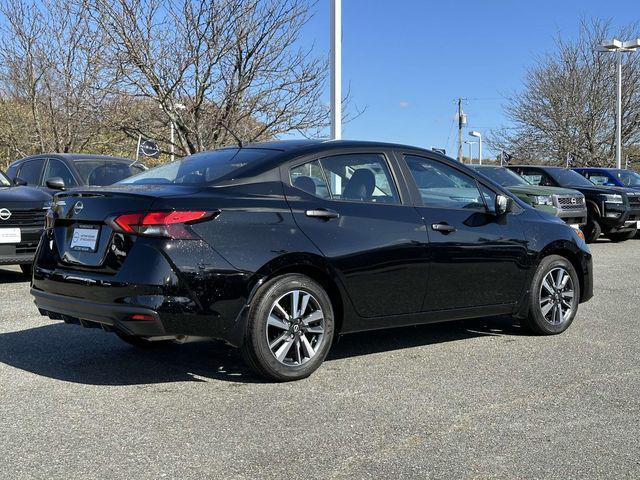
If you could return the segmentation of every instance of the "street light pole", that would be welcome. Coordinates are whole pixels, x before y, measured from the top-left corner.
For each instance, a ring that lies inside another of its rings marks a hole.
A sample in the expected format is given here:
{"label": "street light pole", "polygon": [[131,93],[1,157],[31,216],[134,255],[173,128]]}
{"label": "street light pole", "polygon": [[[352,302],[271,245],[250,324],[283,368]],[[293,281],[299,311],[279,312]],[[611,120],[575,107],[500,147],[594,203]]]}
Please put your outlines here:
{"label": "street light pole", "polygon": [[616,168],[621,170],[622,142],[622,130],[621,126],[622,118],[622,51],[618,50],[616,54],[617,60],[617,84],[616,107]]}
{"label": "street light pole", "polygon": [[472,131],[468,133],[470,136],[478,138],[479,148],[479,165],[482,165],[482,136],[480,132],[476,131]]}
{"label": "street light pole", "polygon": [[341,87],[341,67],[342,59],[341,36],[342,30],[341,7],[341,0],[331,0],[331,97],[331,138],[334,140],[340,140],[342,136],[341,127],[342,113],[341,104],[342,100]]}
{"label": "street light pole", "polygon": [[469,164],[473,164],[472,157],[472,145],[477,143],[479,142],[473,141],[465,141],[464,143],[468,145],[469,151]]}
{"label": "street light pole", "polygon": [[640,39],[624,42],[618,39],[614,39],[604,43],[595,50],[601,52],[611,52],[616,54],[616,75],[617,79],[616,92],[616,130],[615,134],[616,150],[616,168],[621,169],[622,167],[622,77],[622,54],[633,52],[640,48]]}

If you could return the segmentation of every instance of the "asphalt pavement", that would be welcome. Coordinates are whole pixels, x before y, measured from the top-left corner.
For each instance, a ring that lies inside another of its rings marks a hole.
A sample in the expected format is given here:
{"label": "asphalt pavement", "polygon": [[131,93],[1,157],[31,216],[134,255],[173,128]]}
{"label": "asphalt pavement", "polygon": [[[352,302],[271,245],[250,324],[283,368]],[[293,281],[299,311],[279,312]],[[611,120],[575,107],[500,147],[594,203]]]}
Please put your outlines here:
{"label": "asphalt pavement", "polygon": [[582,306],[572,327],[563,335],[548,337],[526,336],[510,319],[498,318],[349,335],[340,340],[323,366],[307,380],[284,384],[269,383],[250,373],[234,350],[216,342],[183,345],[149,352],[137,351],[112,334],[51,321],[39,315],[28,293],[28,283],[16,268],[0,269],[0,479],[80,479],[231,478],[266,479],[454,478],[640,478],[640,239],[617,244],[604,241],[592,246],[595,265],[595,298]]}

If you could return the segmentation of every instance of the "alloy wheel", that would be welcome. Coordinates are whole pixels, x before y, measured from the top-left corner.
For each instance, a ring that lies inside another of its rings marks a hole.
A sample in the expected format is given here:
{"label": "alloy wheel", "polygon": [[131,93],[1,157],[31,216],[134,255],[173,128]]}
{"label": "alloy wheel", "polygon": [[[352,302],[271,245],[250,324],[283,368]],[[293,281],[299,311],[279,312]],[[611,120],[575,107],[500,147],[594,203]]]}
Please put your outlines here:
{"label": "alloy wheel", "polygon": [[539,304],[543,318],[549,323],[556,326],[565,323],[571,316],[574,306],[574,290],[573,281],[568,271],[561,267],[555,267],[548,272],[543,279],[540,289],[539,296]]}
{"label": "alloy wheel", "polygon": [[275,301],[270,310],[266,326],[266,337],[270,351],[279,362],[288,366],[294,366],[303,365],[315,356],[321,345],[324,337],[324,315],[319,303],[315,297],[306,291],[298,290],[293,290],[284,294]]}

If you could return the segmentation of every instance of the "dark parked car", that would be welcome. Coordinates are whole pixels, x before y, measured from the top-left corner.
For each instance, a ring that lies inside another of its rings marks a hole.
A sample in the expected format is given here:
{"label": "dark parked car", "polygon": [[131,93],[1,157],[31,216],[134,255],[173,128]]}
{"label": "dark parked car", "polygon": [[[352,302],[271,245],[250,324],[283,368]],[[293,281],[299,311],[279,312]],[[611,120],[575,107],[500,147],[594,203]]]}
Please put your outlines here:
{"label": "dark parked car", "polygon": [[609,168],[586,167],[584,168],[574,168],[573,170],[579,173],[596,185],[625,187],[640,191],[640,174],[632,170]]}
{"label": "dark parked car", "polygon": [[0,171],[0,265],[19,265],[25,274],[30,274],[33,259],[44,225],[45,212],[50,204],[50,196],[34,188],[13,185],[4,173]]}
{"label": "dark parked car", "polygon": [[[107,188],[78,190],[57,194],[37,256],[31,291],[42,314],[57,320],[112,330],[131,345],[146,346],[193,336],[218,338],[241,348],[245,360],[260,374],[279,381],[307,377],[322,363],[336,334],[493,315],[512,315],[537,334],[555,334],[564,331],[574,319],[579,304],[592,297],[592,271],[590,250],[575,230],[557,218],[531,208],[494,183],[461,164],[435,152],[407,146],[367,142],[280,141],[200,153],[148,171]],[[454,180],[453,186],[440,187],[436,182],[441,173]]]}
{"label": "dark parked car", "polygon": [[576,172],[561,167],[539,166],[508,166],[513,170],[535,185],[568,187],[577,190],[586,197],[588,216],[586,225],[582,227],[587,243],[593,242],[602,234],[613,241],[622,241],[632,238],[636,233],[640,219],[640,193],[628,188],[597,186]]}
{"label": "dark parked car", "polygon": [[129,159],[99,155],[77,154],[43,154],[23,158],[12,163],[7,170],[7,174],[15,183],[39,188],[52,195],[60,190],[83,186],[107,186],[146,170],[146,166],[140,162]]}
{"label": "dark parked car", "polygon": [[523,178],[505,167],[486,165],[472,165],[473,168],[508,190],[526,203],[540,210],[557,216],[567,223],[577,228],[585,224],[587,220],[587,212],[584,194],[572,189],[545,186],[533,185]]}

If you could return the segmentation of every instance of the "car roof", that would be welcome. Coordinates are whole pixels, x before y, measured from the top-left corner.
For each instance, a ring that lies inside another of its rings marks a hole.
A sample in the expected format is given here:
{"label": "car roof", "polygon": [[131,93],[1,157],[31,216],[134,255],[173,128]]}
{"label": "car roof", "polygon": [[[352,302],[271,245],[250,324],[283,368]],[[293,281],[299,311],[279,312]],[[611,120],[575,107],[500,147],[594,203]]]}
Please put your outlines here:
{"label": "car roof", "polygon": [[[337,149],[342,148],[374,147],[381,148],[396,148],[428,151],[440,155],[439,153],[419,147],[393,143],[374,141],[350,140],[312,139],[298,139],[296,140],[276,140],[260,142],[256,142],[243,145],[241,148],[256,148],[271,149],[286,152],[291,152],[311,150],[323,150],[327,148],[333,148]],[[227,148],[239,148],[231,146]]]}
{"label": "car roof", "polygon": [[17,160],[16,162],[26,161],[27,160],[46,157],[47,158],[54,158],[72,160],[107,160],[124,161],[132,162],[133,160],[129,158],[121,157],[117,157],[106,155],[91,154],[73,153],[43,153],[41,154],[33,155]]}
{"label": "car roof", "polygon": [[510,165],[507,167],[512,168],[538,168],[548,170],[571,170],[564,167],[559,166],[541,165]]}

